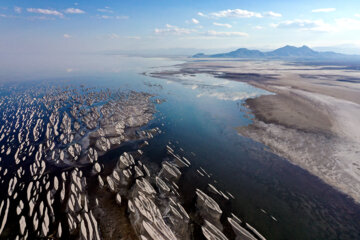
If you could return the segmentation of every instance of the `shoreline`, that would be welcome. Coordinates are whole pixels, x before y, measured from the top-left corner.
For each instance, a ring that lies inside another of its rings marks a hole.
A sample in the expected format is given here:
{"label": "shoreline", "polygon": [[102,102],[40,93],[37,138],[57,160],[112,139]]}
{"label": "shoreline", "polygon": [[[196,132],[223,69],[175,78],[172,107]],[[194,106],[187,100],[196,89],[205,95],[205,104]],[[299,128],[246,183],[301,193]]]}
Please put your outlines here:
{"label": "shoreline", "polygon": [[266,145],[276,154],[287,159],[291,163],[299,166],[333,187],[351,197],[358,203],[360,202],[360,166],[356,163],[359,152],[355,149],[360,149],[360,131],[355,127],[360,125],[360,86],[345,79],[360,78],[360,74],[356,71],[330,70],[321,66],[290,66],[283,62],[273,61],[213,61],[189,62],[176,66],[180,69],[150,74],[153,76],[163,78],[191,75],[202,73],[210,74],[223,79],[248,83],[253,86],[274,93],[253,98],[248,98],[244,104],[254,116],[253,123],[247,126],[236,128],[239,134]]}

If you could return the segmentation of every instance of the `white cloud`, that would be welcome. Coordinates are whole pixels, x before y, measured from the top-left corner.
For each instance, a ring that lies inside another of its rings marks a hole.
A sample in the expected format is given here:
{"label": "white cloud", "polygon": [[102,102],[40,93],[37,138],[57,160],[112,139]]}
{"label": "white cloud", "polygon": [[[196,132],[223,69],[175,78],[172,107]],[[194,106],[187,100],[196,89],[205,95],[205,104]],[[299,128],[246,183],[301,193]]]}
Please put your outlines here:
{"label": "white cloud", "polygon": [[193,17],[191,21],[195,24],[199,24],[199,21],[196,19],[194,18]]}
{"label": "white cloud", "polygon": [[348,18],[338,18],[340,19],[335,19],[336,24],[336,28],[339,30],[359,30],[360,28],[360,20],[356,19]]}
{"label": "white cloud", "polygon": [[63,14],[61,12],[54,10],[47,9],[35,8],[27,8],[27,11],[31,13],[38,13],[48,15],[52,15],[56,16],[63,17]]}
{"label": "white cloud", "polygon": [[222,27],[231,28],[232,28],[232,25],[225,23],[220,23],[214,22],[213,25]]}
{"label": "white cloud", "polygon": [[314,20],[300,19],[296,19],[294,20],[290,20],[281,22],[277,24],[273,24],[270,26],[277,28],[292,29],[296,29],[308,31],[326,32],[330,32],[334,30],[333,26],[330,25],[326,23],[325,24],[323,20]]}
{"label": "white cloud", "polygon": [[106,15],[102,15],[98,17],[104,19],[109,19],[113,17],[111,16]]}
{"label": "white cloud", "polygon": [[168,24],[166,24],[166,28],[160,29],[157,28],[154,30],[156,34],[171,34],[178,35],[189,34],[193,32],[195,32],[195,30],[193,29],[179,28],[179,27]]}
{"label": "white cloud", "polygon": [[30,20],[54,20],[57,18],[51,17],[50,17],[42,15],[43,16],[33,16],[27,18]]}
{"label": "white cloud", "polygon": [[142,38],[138,36],[122,36],[115,33],[111,33],[113,34],[109,34],[108,37],[111,39],[128,39],[139,40]]}
{"label": "white cloud", "polygon": [[102,16],[98,16],[98,18],[103,19],[109,19],[124,20],[129,19],[129,17],[127,16],[120,16],[122,15],[117,16],[101,15]]}
{"label": "white cloud", "polygon": [[314,13],[323,12],[331,12],[336,11],[336,8],[323,8],[319,9],[315,9],[311,11]]}
{"label": "white cloud", "polygon": [[14,9],[15,12],[20,14],[22,12],[22,8],[20,7],[15,6]]}
{"label": "white cloud", "polygon": [[109,38],[112,39],[118,39],[122,37],[115,33],[111,33],[113,34],[109,34]]}
{"label": "white cloud", "polygon": [[261,26],[255,26],[254,28],[260,30],[264,28]]}
{"label": "white cloud", "polygon": [[270,17],[282,17],[282,14],[271,11],[269,11],[262,14],[265,16]]}
{"label": "white cloud", "polygon": [[227,10],[226,10],[210,13],[210,15],[217,18],[230,17],[241,18],[245,18],[256,17],[260,18],[263,16],[259,13],[241,9],[229,9]]}
{"label": "white cloud", "polygon": [[72,36],[68,34],[64,34],[63,37],[67,39],[71,38]]}
{"label": "white cloud", "polygon": [[241,32],[219,32],[212,30],[210,30],[206,32],[206,34],[211,36],[228,37],[232,37],[230,36],[239,37],[247,37],[248,35],[247,33]]}
{"label": "white cloud", "polygon": [[117,16],[114,16],[114,19],[121,20],[129,19],[129,16],[121,15]]}
{"label": "white cloud", "polygon": [[351,18],[338,18],[333,20],[335,21],[332,24],[326,23],[322,20],[309,20],[299,19],[288,21],[284,21],[277,24],[271,24],[271,26],[276,28],[295,29],[303,30],[307,31],[328,32],[340,32],[352,30],[360,30],[360,21],[359,19]]}
{"label": "white cloud", "polygon": [[205,14],[201,13],[203,12],[198,12],[197,14],[202,17],[205,17]]}
{"label": "white cloud", "polygon": [[107,7],[106,7],[102,9],[97,9],[97,11],[105,13],[113,13],[113,11]]}
{"label": "white cloud", "polygon": [[126,39],[130,39],[139,40],[142,38],[138,36],[125,36]]}
{"label": "white cloud", "polygon": [[72,14],[84,14],[85,12],[83,10],[75,8],[69,8],[65,10],[65,13]]}
{"label": "white cloud", "polygon": [[360,14],[355,14],[355,17],[359,17],[360,19]]}

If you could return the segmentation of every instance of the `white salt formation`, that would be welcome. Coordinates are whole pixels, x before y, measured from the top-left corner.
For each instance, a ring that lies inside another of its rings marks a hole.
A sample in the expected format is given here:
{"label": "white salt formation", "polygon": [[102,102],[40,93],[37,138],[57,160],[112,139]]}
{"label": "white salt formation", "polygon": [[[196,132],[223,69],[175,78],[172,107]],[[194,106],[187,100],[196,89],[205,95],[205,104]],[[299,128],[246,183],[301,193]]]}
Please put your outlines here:
{"label": "white salt formation", "polygon": [[[158,127],[151,129],[142,128],[154,117],[155,109],[150,94],[135,92],[123,92],[81,87],[49,88],[40,86],[26,89],[14,87],[10,93],[0,87],[0,114],[0,188],[3,193],[0,197],[0,239],[113,239],[112,233],[106,230],[107,225],[113,226],[111,231],[124,228],[123,234],[130,232],[134,233],[121,239],[127,239],[158,240],[191,239],[193,227],[196,223],[206,239],[227,239],[222,232],[223,226],[221,221],[222,211],[219,206],[209,194],[220,196],[225,202],[234,197],[230,193],[220,190],[212,183],[208,185],[209,193],[199,189],[196,190],[196,206],[191,214],[183,206],[181,178],[184,169],[192,166],[187,157],[181,155],[186,151],[180,147],[180,155],[175,145],[170,142],[165,146],[166,156],[157,166],[147,158],[146,148],[161,131]],[[231,216],[228,220],[238,239],[253,239],[253,233],[257,238],[264,239],[259,232]],[[133,152],[125,152],[120,149],[128,144],[136,146]],[[211,175],[201,168],[196,171],[201,175],[210,179]],[[113,163],[110,158],[117,154]],[[123,227],[118,225],[127,222]]]}

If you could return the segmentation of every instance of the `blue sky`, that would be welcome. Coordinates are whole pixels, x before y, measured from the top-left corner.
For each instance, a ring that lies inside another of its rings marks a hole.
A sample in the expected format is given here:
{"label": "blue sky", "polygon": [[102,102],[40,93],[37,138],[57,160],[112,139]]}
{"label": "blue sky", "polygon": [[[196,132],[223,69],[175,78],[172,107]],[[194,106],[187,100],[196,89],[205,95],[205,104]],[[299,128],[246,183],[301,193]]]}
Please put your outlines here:
{"label": "blue sky", "polygon": [[18,0],[1,0],[0,5],[0,52],[4,53],[77,52],[88,52],[110,50],[127,50],[181,48],[219,49],[243,47],[265,49],[275,48],[288,44],[300,46],[305,44],[313,47],[343,45],[360,46],[360,1],[356,0],[340,1],[309,0],[297,1],[280,1],[258,0],[249,1],[229,0],[216,1],[212,0],[164,0],[90,1],[75,1],[63,0],[59,1],[43,0],[22,1]]}

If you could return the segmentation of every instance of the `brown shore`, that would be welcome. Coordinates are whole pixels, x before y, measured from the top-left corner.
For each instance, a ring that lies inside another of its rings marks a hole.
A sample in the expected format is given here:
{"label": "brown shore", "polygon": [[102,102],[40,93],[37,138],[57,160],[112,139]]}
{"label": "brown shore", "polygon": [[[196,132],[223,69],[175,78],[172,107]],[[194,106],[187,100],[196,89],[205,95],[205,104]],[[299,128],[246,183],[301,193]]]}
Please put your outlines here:
{"label": "brown shore", "polygon": [[180,76],[193,75],[199,73],[206,73],[229,80],[245,82],[256,87],[269,91],[271,95],[265,95],[255,98],[248,98],[244,104],[249,108],[254,116],[252,124],[237,129],[240,134],[268,146],[273,152],[287,159],[292,163],[299,166],[317,176],[328,184],[352,197],[355,201],[360,202],[360,166],[357,162],[360,152],[360,71],[350,69],[340,66],[315,66],[295,64],[279,61],[238,61],[215,59],[210,59],[203,61],[190,61],[178,66],[178,69],[151,73],[152,76],[170,79]]}
{"label": "brown shore", "polygon": [[288,93],[283,92],[275,95],[264,95],[257,98],[251,98],[246,100],[246,104],[258,120],[270,124],[278,124],[290,128],[297,129],[309,132],[314,132],[331,133],[331,128],[332,124],[328,114],[317,109],[312,103]]}

